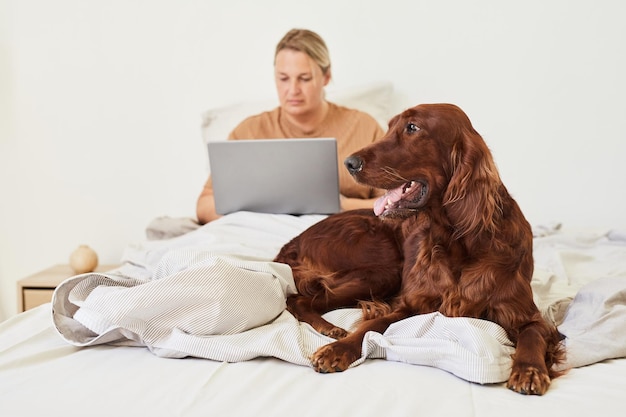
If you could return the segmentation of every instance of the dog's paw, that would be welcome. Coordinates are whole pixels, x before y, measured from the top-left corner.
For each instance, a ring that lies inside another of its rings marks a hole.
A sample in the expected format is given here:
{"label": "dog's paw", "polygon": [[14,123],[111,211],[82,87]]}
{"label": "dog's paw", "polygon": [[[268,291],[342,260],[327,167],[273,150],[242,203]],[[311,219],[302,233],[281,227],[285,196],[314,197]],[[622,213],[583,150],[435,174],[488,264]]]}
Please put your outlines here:
{"label": "dog's paw", "polygon": [[324,373],[328,373],[341,372],[347,369],[358,357],[359,350],[355,353],[350,345],[343,344],[340,342],[336,342],[331,344],[323,346],[314,353],[311,360],[313,367],[317,372]]}
{"label": "dog's paw", "polygon": [[530,395],[543,395],[548,389],[550,385],[550,378],[547,372],[543,372],[535,367],[529,366],[527,367],[521,367],[514,369],[506,385],[510,389],[521,394]]}
{"label": "dog's paw", "polygon": [[329,330],[325,330],[321,333],[329,337],[339,340],[344,338],[348,335],[347,331],[339,327],[334,327]]}

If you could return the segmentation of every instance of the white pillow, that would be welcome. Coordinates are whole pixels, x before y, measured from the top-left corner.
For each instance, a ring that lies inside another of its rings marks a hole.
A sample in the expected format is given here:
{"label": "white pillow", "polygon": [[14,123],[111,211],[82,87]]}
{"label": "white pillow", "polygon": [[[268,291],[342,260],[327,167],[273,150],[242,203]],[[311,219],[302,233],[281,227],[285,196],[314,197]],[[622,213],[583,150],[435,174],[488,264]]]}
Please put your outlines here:
{"label": "white pillow", "polygon": [[[393,85],[388,82],[379,82],[366,85],[331,91],[327,91],[327,99],[334,103],[366,112],[376,119],[386,131],[388,121],[391,117],[390,111],[393,89]],[[279,105],[277,98],[254,101],[237,103],[222,107],[208,110],[202,115],[202,136],[204,142],[220,140],[226,140],[231,131],[242,121],[249,116],[273,109]]]}
{"label": "white pillow", "polygon": [[353,108],[367,113],[377,120],[381,126],[386,132],[388,125],[389,119],[393,116],[391,108],[393,93],[393,85],[389,82],[379,82],[361,86],[357,86],[350,88],[342,89],[335,91],[331,90],[327,91],[327,99],[331,102],[350,108]]}

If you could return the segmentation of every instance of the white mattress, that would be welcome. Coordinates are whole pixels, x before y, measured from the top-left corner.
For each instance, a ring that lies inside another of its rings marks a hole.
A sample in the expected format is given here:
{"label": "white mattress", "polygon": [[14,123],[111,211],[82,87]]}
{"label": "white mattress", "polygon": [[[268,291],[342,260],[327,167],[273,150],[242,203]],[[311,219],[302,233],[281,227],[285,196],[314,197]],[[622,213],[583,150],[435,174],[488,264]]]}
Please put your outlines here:
{"label": "white mattress", "polygon": [[[51,305],[47,304],[0,323],[0,416],[79,415],[203,416],[212,415],[384,416],[503,416],[531,415],[604,416],[623,415],[623,394],[626,390],[626,326],[626,307],[621,286],[626,276],[626,243],[620,234],[604,232],[572,235],[547,229],[544,236],[535,238],[537,270],[534,283],[538,304],[569,332],[568,344],[576,354],[569,373],[554,380],[547,394],[541,397],[523,396],[507,390],[503,383],[481,384],[470,382],[436,366],[424,366],[383,359],[368,359],[341,374],[317,374],[310,367],[271,357],[260,357],[233,363],[189,357],[182,359],[163,358],[146,347],[113,346],[108,344],[80,347],[70,344],[53,326]],[[224,254],[241,253],[262,257],[275,252],[286,240],[320,218],[306,216],[301,218],[241,213],[179,238],[158,242],[142,242],[130,246],[125,259],[133,262],[125,267],[125,272],[149,281],[157,272],[154,265],[174,251],[206,244]],[[576,294],[579,298],[571,304],[569,297]]]}

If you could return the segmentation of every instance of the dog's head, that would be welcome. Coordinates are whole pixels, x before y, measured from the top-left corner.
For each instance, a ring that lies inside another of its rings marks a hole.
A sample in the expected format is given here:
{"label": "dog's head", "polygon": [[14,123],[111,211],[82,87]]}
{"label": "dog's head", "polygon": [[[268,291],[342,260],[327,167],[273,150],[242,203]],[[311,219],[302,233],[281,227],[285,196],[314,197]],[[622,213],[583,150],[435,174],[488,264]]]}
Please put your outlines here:
{"label": "dog's head", "polygon": [[357,181],[370,186],[387,190],[386,194],[377,201],[374,210],[377,215],[385,217],[407,217],[428,206],[448,207],[463,200],[478,205],[474,210],[480,210],[482,202],[477,200],[472,191],[473,186],[500,183],[499,177],[488,148],[481,137],[474,129],[469,119],[461,109],[451,104],[422,104],[404,111],[391,119],[387,133],[382,139],[348,157],[343,163]]}

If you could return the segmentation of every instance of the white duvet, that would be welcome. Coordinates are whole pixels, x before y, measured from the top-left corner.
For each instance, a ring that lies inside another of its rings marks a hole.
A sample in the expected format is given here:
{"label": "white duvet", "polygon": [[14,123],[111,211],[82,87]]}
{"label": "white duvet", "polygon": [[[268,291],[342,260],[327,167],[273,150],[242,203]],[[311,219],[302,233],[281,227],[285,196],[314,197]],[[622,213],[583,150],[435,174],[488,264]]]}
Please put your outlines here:
{"label": "white duvet", "polygon": [[[309,357],[316,349],[332,340],[314,331],[309,325],[298,322],[285,308],[285,299],[295,288],[289,267],[270,261],[285,242],[324,217],[275,215],[240,212],[222,218],[178,238],[136,244],[127,248],[124,267],[106,274],[92,273],[73,277],[58,286],[53,298],[53,319],[58,332],[68,342],[77,346],[104,344],[145,346],[160,357],[196,357],[234,363],[268,355],[299,365],[310,366]],[[572,238],[551,231],[535,240],[536,274],[533,284],[538,304],[567,337],[568,366],[580,366],[609,358],[626,356],[626,242],[620,235],[603,233]],[[369,357],[438,367],[469,381],[483,383],[503,382],[508,378],[513,348],[502,328],[492,322],[467,318],[450,318],[434,313],[413,317],[394,324],[383,334],[369,333],[363,343],[362,357],[352,365],[357,366]],[[327,313],[326,318],[348,330],[357,325],[361,313],[355,309],[342,309]]]}

